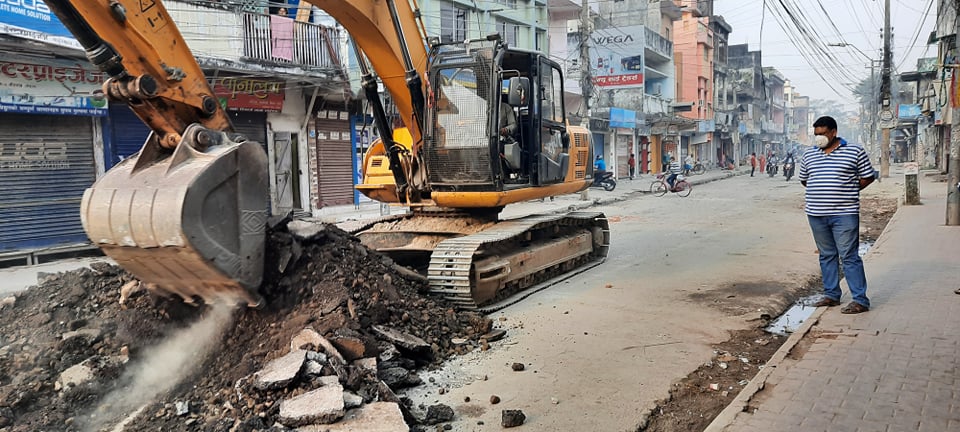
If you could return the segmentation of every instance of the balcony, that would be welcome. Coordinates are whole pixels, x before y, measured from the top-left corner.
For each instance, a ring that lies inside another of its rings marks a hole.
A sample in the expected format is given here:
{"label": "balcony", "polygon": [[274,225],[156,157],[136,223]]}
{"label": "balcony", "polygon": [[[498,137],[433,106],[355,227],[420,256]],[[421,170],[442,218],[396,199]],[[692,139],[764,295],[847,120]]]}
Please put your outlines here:
{"label": "balcony", "polygon": [[673,58],[673,43],[656,32],[645,26],[645,46],[647,53],[648,60],[654,60],[650,57],[659,56],[659,61],[668,62]]}
{"label": "balcony", "polygon": [[[286,18],[243,12],[242,16],[243,20],[244,46],[243,54],[246,60],[261,63],[312,68],[322,68],[331,67],[338,64],[337,46],[333,42],[336,38],[335,30],[314,24],[296,21],[288,22],[278,21]],[[290,36],[285,35],[288,31]]]}
{"label": "balcony", "polygon": [[648,115],[653,114],[670,114],[670,106],[671,102],[668,100],[652,94],[645,94],[643,100],[643,112]]}
{"label": "balcony", "polygon": [[701,22],[698,25],[696,36],[697,43],[705,45],[709,48],[713,48],[714,44],[713,35],[713,31],[706,25]]}
{"label": "balcony", "polygon": [[[207,6],[208,3],[198,4],[181,1],[172,1],[166,6],[171,16],[181,30],[182,35],[203,67],[220,67],[233,64],[234,68],[253,65],[284,69],[291,73],[323,77],[339,76],[343,69],[339,40],[336,30],[330,27],[274,16],[239,10],[232,6]],[[208,29],[216,29],[216,34],[213,38]]]}

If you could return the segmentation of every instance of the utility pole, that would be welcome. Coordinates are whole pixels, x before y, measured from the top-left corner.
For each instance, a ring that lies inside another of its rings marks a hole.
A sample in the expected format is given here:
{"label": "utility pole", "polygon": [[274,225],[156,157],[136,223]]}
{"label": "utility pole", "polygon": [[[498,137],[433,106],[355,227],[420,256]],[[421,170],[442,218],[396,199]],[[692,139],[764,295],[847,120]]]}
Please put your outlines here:
{"label": "utility pole", "polygon": [[582,0],[582,5],[580,17],[580,47],[581,87],[583,105],[585,110],[583,126],[589,128],[589,123],[591,115],[591,107],[590,100],[593,88],[591,69],[591,63],[589,50],[590,34],[590,12],[588,0]]}
{"label": "utility pole", "polygon": [[[951,134],[948,161],[948,190],[946,208],[946,225],[951,226],[955,226],[960,225],[960,115],[958,115],[957,101],[951,101],[952,105]],[[956,65],[944,65],[944,67],[952,67],[954,76],[960,72]],[[956,34],[960,35],[960,15],[956,21]],[[952,10],[957,11],[956,5]],[[955,39],[954,44],[958,44]]]}
{"label": "utility pole", "polygon": [[881,119],[886,123],[882,125],[882,138],[880,156],[881,163],[880,172],[881,178],[885,178],[889,177],[890,154],[890,142],[891,128],[895,126],[896,117],[892,110],[892,91],[891,86],[892,56],[890,43],[891,39],[890,18],[890,0],[885,0],[883,46],[883,50],[881,80]]}
{"label": "utility pole", "polygon": [[[581,125],[589,130],[592,115],[590,98],[592,94],[593,88],[589,47],[590,37],[590,30],[592,26],[590,20],[590,12],[588,0],[582,0],[579,31],[580,37],[580,42],[579,46],[580,52],[581,87],[582,99],[585,114],[584,114]],[[588,188],[582,191],[580,195],[580,199],[585,201],[589,200]],[[593,159],[586,163],[593,164]],[[590,142],[592,143],[592,132]]]}

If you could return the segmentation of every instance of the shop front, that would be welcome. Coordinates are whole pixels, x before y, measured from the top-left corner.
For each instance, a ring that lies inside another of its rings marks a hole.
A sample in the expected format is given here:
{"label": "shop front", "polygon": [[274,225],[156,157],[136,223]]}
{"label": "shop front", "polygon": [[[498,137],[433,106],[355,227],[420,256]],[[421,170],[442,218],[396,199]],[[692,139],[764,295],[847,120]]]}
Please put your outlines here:
{"label": "shop front", "polygon": [[107,102],[102,96],[103,75],[84,61],[0,55],[0,185],[0,254],[11,256],[22,252],[32,261],[28,251],[89,243],[80,223],[80,202],[85,189],[92,184],[103,170],[102,147],[103,137],[101,119],[107,115]]}

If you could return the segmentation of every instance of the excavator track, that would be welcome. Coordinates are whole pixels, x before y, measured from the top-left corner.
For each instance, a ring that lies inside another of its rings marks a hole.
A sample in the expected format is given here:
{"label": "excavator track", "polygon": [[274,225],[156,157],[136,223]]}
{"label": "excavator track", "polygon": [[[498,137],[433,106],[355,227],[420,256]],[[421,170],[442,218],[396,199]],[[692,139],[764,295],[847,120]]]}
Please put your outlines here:
{"label": "excavator track", "polygon": [[518,219],[499,222],[492,227],[477,233],[445,240],[438,244],[432,253],[428,269],[428,279],[431,291],[442,296],[462,309],[490,312],[517,302],[511,296],[524,291],[527,295],[602,262],[608,253],[610,236],[608,221],[602,213],[590,212],[578,212],[559,215],[533,215]]}

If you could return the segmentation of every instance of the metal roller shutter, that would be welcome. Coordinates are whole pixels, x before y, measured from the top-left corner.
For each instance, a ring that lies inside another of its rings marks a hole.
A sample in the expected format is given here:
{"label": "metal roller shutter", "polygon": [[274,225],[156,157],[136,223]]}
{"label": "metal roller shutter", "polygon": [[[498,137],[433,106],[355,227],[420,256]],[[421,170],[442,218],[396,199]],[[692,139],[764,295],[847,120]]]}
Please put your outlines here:
{"label": "metal roller shutter", "polygon": [[45,247],[57,244],[86,242],[87,238],[81,226],[79,208],[84,190],[96,180],[93,150],[93,126],[91,117],[8,114],[0,115],[0,210],[0,251]]}
{"label": "metal roller shutter", "polygon": [[312,147],[317,153],[318,166],[319,198],[320,207],[352,204],[354,196],[353,189],[353,144],[351,140],[350,125],[347,120],[321,119],[311,119],[310,124],[311,129],[317,132],[310,137]]}
{"label": "metal roller shutter", "polygon": [[139,119],[127,105],[116,103],[110,103],[109,116],[112,151],[110,155],[108,169],[123,160],[140,151],[150,132],[150,128]]}
{"label": "metal roller shutter", "polygon": [[255,141],[261,144],[266,152],[267,146],[267,114],[260,112],[248,112],[228,111],[229,116],[236,132],[245,135],[248,140]]}

